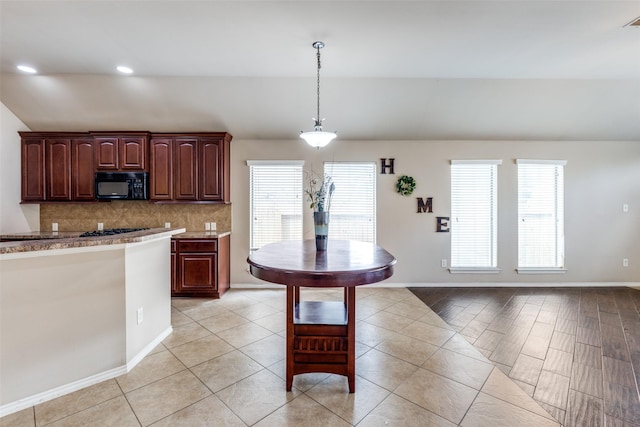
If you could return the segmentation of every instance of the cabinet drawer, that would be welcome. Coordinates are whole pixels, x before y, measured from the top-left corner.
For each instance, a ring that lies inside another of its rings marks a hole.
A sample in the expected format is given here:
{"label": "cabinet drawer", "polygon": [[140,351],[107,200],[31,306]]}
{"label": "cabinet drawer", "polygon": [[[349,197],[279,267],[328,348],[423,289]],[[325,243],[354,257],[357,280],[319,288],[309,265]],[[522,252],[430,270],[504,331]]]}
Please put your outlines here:
{"label": "cabinet drawer", "polygon": [[178,252],[217,252],[217,240],[210,239],[206,240],[178,240]]}

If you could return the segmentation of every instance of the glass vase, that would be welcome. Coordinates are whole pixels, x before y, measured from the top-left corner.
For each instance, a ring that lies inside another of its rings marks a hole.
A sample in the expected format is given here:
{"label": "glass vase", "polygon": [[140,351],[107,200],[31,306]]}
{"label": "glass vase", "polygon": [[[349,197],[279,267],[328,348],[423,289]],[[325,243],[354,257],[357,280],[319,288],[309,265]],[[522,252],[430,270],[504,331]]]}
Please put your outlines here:
{"label": "glass vase", "polygon": [[316,251],[326,251],[327,248],[328,238],[329,212],[323,212],[314,212],[314,225],[315,233]]}

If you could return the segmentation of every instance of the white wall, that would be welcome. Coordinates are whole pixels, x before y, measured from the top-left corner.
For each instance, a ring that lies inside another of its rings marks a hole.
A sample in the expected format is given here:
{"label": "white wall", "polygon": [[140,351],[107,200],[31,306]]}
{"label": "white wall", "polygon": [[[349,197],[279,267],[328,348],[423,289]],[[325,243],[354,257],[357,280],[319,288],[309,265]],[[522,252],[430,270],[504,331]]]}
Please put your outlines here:
{"label": "white wall", "polygon": [[2,381],[0,385],[0,407],[118,368],[126,364],[125,307],[125,256],[122,248],[94,251],[82,250],[45,251],[1,260],[0,279],[2,338],[0,345]]}
{"label": "white wall", "polygon": [[29,131],[28,127],[15,116],[4,104],[0,103],[0,234],[39,230],[39,205],[35,204],[20,205],[21,197],[21,146],[18,131]]}
{"label": "white wall", "polygon": [[[549,282],[636,282],[640,280],[640,142],[474,141],[342,141],[338,139],[325,149],[317,150],[309,148],[301,141],[261,141],[233,140],[232,145],[232,243],[231,284],[261,283],[246,272],[249,240],[249,171],[245,160],[273,159],[304,160],[306,169],[322,170],[323,161],[373,161],[380,165],[380,158],[395,158],[395,175],[377,175],[377,242],[397,257],[398,263],[390,283]],[[498,267],[503,270],[499,275],[452,274],[440,267],[441,259],[450,259],[450,237],[449,233],[436,233],[436,216],[450,216],[450,159],[503,159],[503,164],[499,168],[499,194]],[[515,271],[517,260],[517,172],[515,162],[517,158],[544,159],[563,159],[568,161],[565,171],[565,237],[567,273],[562,275],[518,275]],[[414,176],[418,186],[412,196],[404,197],[395,192],[395,181],[402,174]],[[433,213],[417,213],[416,197],[433,197]],[[305,215],[305,238],[312,238],[311,212]],[[629,213],[622,213],[622,203],[629,203]],[[622,258],[629,258],[629,267],[622,268]]]}
{"label": "white wall", "polygon": [[[126,294],[125,298],[126,316],[126,362],[130,362],[134,357],[142,352],[149,343],[171,328],[171,266],[170,235],[156,241],[148,241],[126,245],[125,266]],[[138,324],[137,313],[138,308],[143,308],[143,321]]]}
{"label": "white wall", "polygon": [[[149,237],[141,242],[16,253],[0,254],[0,370],[2,377],[0,384],[0,417],[7,414],[128,372],[171,333],[170,258],[170,239],[175,230]],[[138,308],[144,309],[142,322],[137,321]]]}

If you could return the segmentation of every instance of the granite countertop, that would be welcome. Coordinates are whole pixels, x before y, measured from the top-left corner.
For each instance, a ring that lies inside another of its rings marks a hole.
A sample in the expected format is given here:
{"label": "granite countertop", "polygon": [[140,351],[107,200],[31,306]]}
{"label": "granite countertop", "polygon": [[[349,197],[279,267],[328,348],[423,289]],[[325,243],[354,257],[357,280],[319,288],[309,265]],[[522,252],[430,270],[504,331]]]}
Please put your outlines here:
{"label": "granite countertop", "polygon": [[191,232],[186,232],[178,234],[172,236],[173,239],[198,239],[217,238],[221,238],[227,236],[231,234],[230,232],[202,231],[189,231]]}
{"label": "granite countertop", "polygon": [[50,239],[71,238],[80,237],[78,236],[84,232],[81,231],[69,231],[65,232],[43,231],[32,231],[28,232],[16,233],[0,235],[0,240],[27,240]]}
{"label": "granite countertop", "polygon": [[0,235],[0,239],[22,239],[13,241],[0,242],[0,254],[6,254],[37,251],[61,249],[106,245],[113,245],[138,242],[179,234],[185,232],[184,228],[156,228],[114,235],[82,237],[78,237],[83,231],[73,232],[31,232]]}

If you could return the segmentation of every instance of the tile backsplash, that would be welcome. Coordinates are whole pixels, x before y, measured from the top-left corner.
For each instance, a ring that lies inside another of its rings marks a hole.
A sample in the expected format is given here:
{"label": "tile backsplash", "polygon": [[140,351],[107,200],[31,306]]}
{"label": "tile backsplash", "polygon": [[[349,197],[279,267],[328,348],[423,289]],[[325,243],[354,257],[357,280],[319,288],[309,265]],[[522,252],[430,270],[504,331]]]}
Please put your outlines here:
{"label": "tile backsplash", "polygon": [[87,231],[96,229],[98,222],[104,223],[104,228],[125,228],[133,227],[162,228],[168,221],[172,228],[183,227],[188,231],[205,231],[205,222],[216,222],[217,232],[231,231],[231,204],[155,204],[144,201],[113,201],[109,202],[87,203],[40,204],[40,231],[51,231],[53,222],[58,223],[58,231]]}

